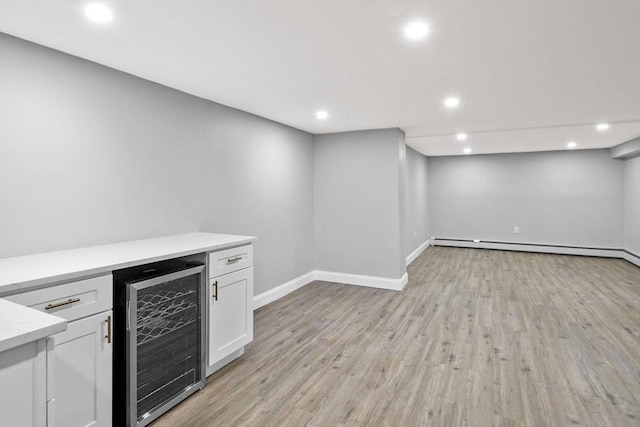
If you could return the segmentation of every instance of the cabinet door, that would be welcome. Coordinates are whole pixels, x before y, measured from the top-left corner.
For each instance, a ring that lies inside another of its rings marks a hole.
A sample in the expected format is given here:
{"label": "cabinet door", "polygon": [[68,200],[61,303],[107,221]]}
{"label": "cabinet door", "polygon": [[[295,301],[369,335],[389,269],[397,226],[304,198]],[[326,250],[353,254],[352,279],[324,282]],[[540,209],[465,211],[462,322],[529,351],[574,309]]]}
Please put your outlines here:
{"label": "cabinet door", "polygon": [[46,338],[10,349],[0,353],[0,427],[43,427],[47,425],[47,369]]}
{"label": "cabinet door", "polygon": [[253,288],[253,268],[247,268],[239,271],[214,278],[209,280],[209,346],[208,363],[212,365],[252,341],[253,337],[253,312],[252,308]]}
{"label": "cabinet door", "polygon": [[54,373],[55,425],[61,427],[93,426],[91,427],[111,426],[111,400],[112,344],[108,342],[111,334],[110,327],[112,312],[109,311],[68,323],[67,330],[54,335]]}

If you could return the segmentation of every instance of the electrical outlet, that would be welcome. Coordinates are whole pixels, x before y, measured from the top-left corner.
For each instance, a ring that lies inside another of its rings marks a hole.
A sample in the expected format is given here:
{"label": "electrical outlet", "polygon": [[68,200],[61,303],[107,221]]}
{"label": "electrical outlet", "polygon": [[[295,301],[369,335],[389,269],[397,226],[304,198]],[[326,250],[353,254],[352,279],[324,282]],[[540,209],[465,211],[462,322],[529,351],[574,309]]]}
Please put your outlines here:
{"label": "electrical outlet", "polygon": [[516,234],[520,233],[519,232],[519,228],[518,226],[514,226],[513,232]]}

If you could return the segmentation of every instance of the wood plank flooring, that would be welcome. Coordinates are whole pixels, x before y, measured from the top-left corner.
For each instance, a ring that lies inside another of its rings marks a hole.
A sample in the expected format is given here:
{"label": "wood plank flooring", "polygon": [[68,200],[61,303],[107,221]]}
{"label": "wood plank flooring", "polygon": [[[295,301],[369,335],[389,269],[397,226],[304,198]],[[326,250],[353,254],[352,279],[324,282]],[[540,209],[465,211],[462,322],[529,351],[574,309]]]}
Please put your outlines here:
{"label": "wood plank flooring", "polygon": [[431,247],[409,266],[409,284],[402,293],[317,281],[255,312],[255,341],[246,348],[246,354],[209,378],[205,388],[156,421],[153,427],[184,426],[419,426],[640,426],[640,270],[625,260],[457,248]]}

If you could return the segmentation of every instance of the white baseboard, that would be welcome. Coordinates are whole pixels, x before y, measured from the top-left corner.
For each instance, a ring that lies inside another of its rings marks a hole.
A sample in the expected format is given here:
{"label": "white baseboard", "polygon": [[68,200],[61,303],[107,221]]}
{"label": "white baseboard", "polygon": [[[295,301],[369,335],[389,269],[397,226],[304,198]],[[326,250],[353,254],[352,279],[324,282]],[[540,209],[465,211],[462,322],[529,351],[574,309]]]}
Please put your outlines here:
{"label": "white baseboard", "polygon": [[315,271],[311,271],[285,283],[258,295],[254,296],[253,301],[254,310],[259,308],[284,296],[314,281],[315,279]]}
{"label": "white baseboard", "polygon": [[401,278],[397,279],[332,272],[314,270],[274,288],[253,297],[253,309],[255,310],[263,306],[283,297],[292,292],[316,280],[377,288],[390,290],[401,291],[408,282],[408,276],[406,272]]}
{"label": "white baseboard", "polygon": [[[401,278],[397,279],[315,270],[309,272],[283,284],[253,297],[254,310],[281,298],[294,291],[316,280],[398,291],[402,291],[408,282],[408,275],[406,271]],[[624,259],[640,268],[640,258],[624,250],[612,249],[583,248],[566,246],[558,246],[489,242],[478,242],[459,240],[433,239],[426,241],[406,258],[407,266],[430,246],[441,246],[518,251],[526,252],[547,253],[619,258]]]}
{"label": "white baseboard", "polygon": [[410,265],[411,263],[427,249],[430,244],[430,242],[428,238],[427,240],[416,249],[410,254],[406,257],[406,266]]}
{"label": "white baseboard", "polygon": [[316,270],[315,273],[316,280],[370,287],[390,290],[401,291],[408,282],[408,276],[406,271],[400,279],[394,279],[381,277],[360,275]]}
{"label": "white baseboard", "polygon": [[616,249],[580,248],[582,247],[560,246],[544,245],[509,243],[487,242],[480,241],[478,242],[462,240],[456,240],[436,239],[431,241],[431,246],[440,246],[457,247],[504,250],[541,253],[547,253],[573,255],[579,255],[601,257],[623,258],[624,251]]}
{"label": "white baseboard", "polygon": [[624,251],[622,251],[622,258],[631,263],[639,267],[640,267],[640,257],[638,257],[628,252]]}
{"label": "white baseboard", "polygon": [[[430,246],[443,246],[488,249],[507,250],[529,252],[603,257],[622,258],[639,267],[640,267],[640,258],[624,250],[610,249],[584,248],[565,246],[535,245],[527,244],[488,242],[477,242],[460,240],[428,239],[406,258],[407,265],[414,261],[420,254]],[[391,290],[402,291],[408,282],[408,275],[406,271],[401,278],[397,279],[326,271],[314,270],[256,296],[253,299],[254,310],[283,297],[292,292],[316,280]]]}

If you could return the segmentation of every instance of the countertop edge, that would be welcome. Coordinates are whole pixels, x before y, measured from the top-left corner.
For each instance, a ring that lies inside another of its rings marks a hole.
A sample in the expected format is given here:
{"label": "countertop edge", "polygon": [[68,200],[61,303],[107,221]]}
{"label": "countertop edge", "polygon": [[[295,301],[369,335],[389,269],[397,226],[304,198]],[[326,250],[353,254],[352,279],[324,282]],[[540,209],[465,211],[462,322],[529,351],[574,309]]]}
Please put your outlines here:
{"label": "countertop edge", "polygon": [[[115,270],[163,260],[205,252],[209,252],[224,248],[229,248],[252,243],[256,241],[257,237],[250,236],[228,235],[209,233],[191,233],[183,235],[167,236],[167,239],[183,236],[196,235],[226,236],[231,239],[216,244],[196,245],[188,249],[175,251],[161,251],[153,256],[135,257],[115,263],[98,264],[89,268],[80,268],[76,270],[72,270],[59,274],[48,274],[26,280],[4,283],[0,279],[0,298],[18,293],[50,286],[80,278],[84,278],[109,273]],[[119,245],[125,246],[129,243],[133,244],[150,241],[158,241],[164,238],[156,238],[120,243],[113,245],[107,245],[103,247]],[[81,248],[73,251],[92,250],[100,247],[90,247],[88,248]],[[48,254],[38,254],[38,256],[45,256]],[[60,254],[64,252],[51,253]]]}
{"label": "countertop edge", "polygon": [[38,340],[66,330],[67,326],[67,321],[59,317],[49,314],[5,300],[0,299],[0,324],[2,327],[0,330],[0,353]]}

